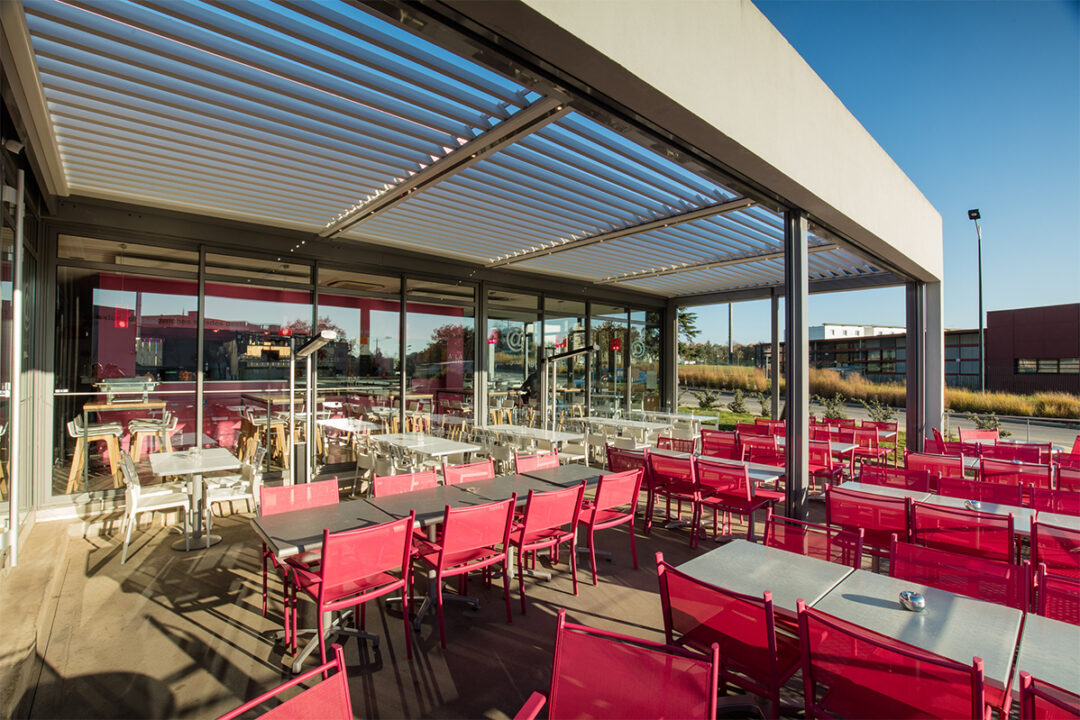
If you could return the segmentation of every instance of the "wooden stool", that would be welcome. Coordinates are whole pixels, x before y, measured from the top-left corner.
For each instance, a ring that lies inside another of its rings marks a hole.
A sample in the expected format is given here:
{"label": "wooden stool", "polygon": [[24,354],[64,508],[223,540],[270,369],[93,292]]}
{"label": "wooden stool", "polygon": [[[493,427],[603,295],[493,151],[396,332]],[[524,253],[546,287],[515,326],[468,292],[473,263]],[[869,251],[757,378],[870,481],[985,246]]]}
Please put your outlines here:
{"label": "wooden stool", "polygon": [[116,425],[108,425],[90,426],[86,438],[75,419],[67,424],[69,435],[76,440],[76,444],[65,494],[73,493],[80,478],[84,463],[88,461],[88,445],[100,441],[105,442],[107,447],[110,469],[113,481],[114,487],[120,487],[120,479],[118,474],[120,449],[118,439],[123,427]]}

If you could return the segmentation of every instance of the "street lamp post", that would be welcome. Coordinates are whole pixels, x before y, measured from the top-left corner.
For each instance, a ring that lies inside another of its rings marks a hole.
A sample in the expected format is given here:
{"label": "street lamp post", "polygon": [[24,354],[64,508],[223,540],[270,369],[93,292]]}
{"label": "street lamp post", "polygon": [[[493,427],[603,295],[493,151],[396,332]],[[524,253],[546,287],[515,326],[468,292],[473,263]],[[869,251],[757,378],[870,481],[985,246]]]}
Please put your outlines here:
{"label": "street lamp post", "polygon": [[978,284],[979,340],[979,358],[980,390],[986,392],[985,367],[985,351],[984,328],[983,301],[982,266],[981,249],[981,229],[979,223],[981,217],[979,209],[972,209],[968,211],[968,218],[974,221],[978,239]]}

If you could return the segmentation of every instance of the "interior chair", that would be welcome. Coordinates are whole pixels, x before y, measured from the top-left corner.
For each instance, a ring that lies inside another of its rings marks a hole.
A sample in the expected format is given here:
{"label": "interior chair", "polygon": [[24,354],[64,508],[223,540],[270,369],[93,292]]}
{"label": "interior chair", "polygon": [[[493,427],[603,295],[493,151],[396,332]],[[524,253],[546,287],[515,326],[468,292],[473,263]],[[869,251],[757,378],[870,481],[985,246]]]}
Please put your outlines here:
{"label": "interior chair", "polygon": [[96,442],[105,442],[110,470],[115,488],[121,486],[119,462],[120,445],[119,438],[123,431],[123,426],[119,423],[106,423],[90,424],[84,428],[80,415],[66,424],[69,436],[76,441],[65,494],[72,494],[80,482],[84,463],[88,462],[89,446]]}

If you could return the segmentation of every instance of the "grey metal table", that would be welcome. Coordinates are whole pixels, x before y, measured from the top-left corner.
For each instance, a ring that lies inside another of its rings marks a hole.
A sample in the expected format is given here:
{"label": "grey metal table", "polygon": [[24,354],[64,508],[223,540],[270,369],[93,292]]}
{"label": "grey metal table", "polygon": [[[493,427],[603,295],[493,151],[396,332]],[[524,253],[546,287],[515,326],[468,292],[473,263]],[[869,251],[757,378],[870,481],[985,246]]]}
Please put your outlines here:
{"label": "grey metal table", "polygon": [[[722,463],[747,466],[750,479],[756,483],[765,483],[772,482],[785,475],[785,468],[760,463],[742,462],[725,458],[721,458],[704,455],[697,455],[701,458]],[[689,453],[663,449],[649,448],[650,454],[664,455],[672,457],[685,458],[690,457]]]}
{"label": "grey metal table", "polygon": [[883,486],[853,481],[846,481],[837,486],[838,489],[849,490],[890,497],[899,498],[911,498],[916,501],[922,501],[933,496],[928,492],[914,491],[888,486]]}
{"label": "grey metal table", "polygon": [[[1000,694],[1008,685],[1014,652],[1019,635],[1023,613],[1017,609],[982,601],[904,580],[897,579],[863,570],[855,570],[813,606],[819,610],[865,628],[964,664],[970,664],[975,656],[983,659],[987,688]],[[899,593],[904,590],[916,590],[926,599],[926,610],[918,613],[905,610],[899,604]]]}
{"label": "grey metal table", "polygon": [[1019,693],[1019,673],[1024,670],[1036,678],[1055,685],[1076,694],[1080,694],[1080,668],[1077,663],[1080,652],[1080,626],[1028,613],[1025,617],[1012,688],[1014,693]]}
{"label": "grey metal table", "polygon": [[610,471],[573,464],[556,467],[529,471],[521,474],[537,479],[542,480],[554,486],[563,487],[568,487],[579,484],[584,481],[589,485],[595,485],[603,475],[610,474]]}
{"label": "grey metal table", "polygon": [[282,559],[321,548],[324,529],[336,532],[361,528],[390,521],[394,518],[365,500],[354,500],[337,504],[280,513],[275,515],[255,517],[250,521],[253,530],[278,558]]}
{"label": "grey metal table", "polygon": [[184,541],[178,541],[172,546],[174,550],[183,551],[205,549],[221,541],[220,536],[204,533],[202,528],[204,491],[203,484],[203,474],[213,472],[238,469],[241,465],[240,461],[225,448],[216,447],[212,448],[193,448],[188,450],[158,453],[150,453],[149,458],[151,468],[155,475],[164,476],[190,476],[192,480],[191,484],[192,504],[195,511],[195,530],[189,544]]}
{"label": "grey metal table", "polygon": [[468,492],[455,485],[422,489],[383,497],[370,498],[367,502],[394,519],[405,518],[414,510],[417,525],[427,528],[442,521],[447,504],[453,508],[479,505],[490,501]]}
{"label": "grey metal table", "polygon": [[811,607],[853,571],[850,567],[742,540],[736,539],[721,547],[710,551],[681,565],[677,569],[698,579],[736,592],[760,597],[765,590],[772,592],[774,607],[791,615],[796,612],[796,601],[802,597]]}
{"label": "grey metal table", "polygon": [[516,493],[518,505],[524,505],[530,490],[537,492],[548,492],[563,489],[562,485],[556,485],[541,479],[519,474],[515,474],[496,477],[492,479],[469,481],[452,486],[491,502],[496,502],[508,499]]}

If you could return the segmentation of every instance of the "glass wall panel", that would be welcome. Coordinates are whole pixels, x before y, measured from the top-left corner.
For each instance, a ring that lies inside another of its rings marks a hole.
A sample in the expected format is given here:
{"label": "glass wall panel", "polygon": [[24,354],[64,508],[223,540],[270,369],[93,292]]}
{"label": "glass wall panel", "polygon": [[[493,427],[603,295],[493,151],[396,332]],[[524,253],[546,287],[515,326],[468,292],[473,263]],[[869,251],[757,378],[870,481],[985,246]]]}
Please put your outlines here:
{"label": "glass wall panel", "polygon": [[[543,352],[545,356],[586,347],[586,307],[584,302],[549,298],[545,298]],[[586,358],[585,354],[573,358],[559,361],[556,368],[556,408],[562,417],[580,417],[585,415]]]}
{"label": "glass wall panel", "polygon": [[625,308],[593,304],[591,308],[591,327],[593,344],[599,345],[599,351],[595,354],[592,366],[591,407],[594,415],[607,416],[617,415],[624,407],[626,395],[626,375],[624,361],[624,349],[628,341],[628,327],[627,312]]}
{"label": "glass wall panel", "polygon": [[12,335],[12,298],[14,231],[5,222],[0,229],[0,504],[3,514],[0,525],[6,524],[10,489],[10,460],[9,421],[11,414],[11,387],[10,354]]}
{"label": "glass wall panel", "polygon": [[539,300],[538,296],[489,289],[487,298],[488,318],[486,343],[487,365],[492,370],[488,383],[489,408],[494,411],[493,416],[520,415],[518,408],[523,405],[536,406],[540,389],[539,379],[536,375],[538,344],[538,316]]}
{"label": "glass wall panel", "polygon": [[471,405],[474,377],[475,333],[475,311],[474,286],[445,284],[412,279],[407,284],[406,350],[407,408],[437,413],[454,412]]}
{"label": "glass wall panel", "polygon": [[660,312],[632,311],[630,317],[631,404],[633,408],[645,410],[659,410],[661,397],[660,390],[660,337],[662,322],[662,317]]}

